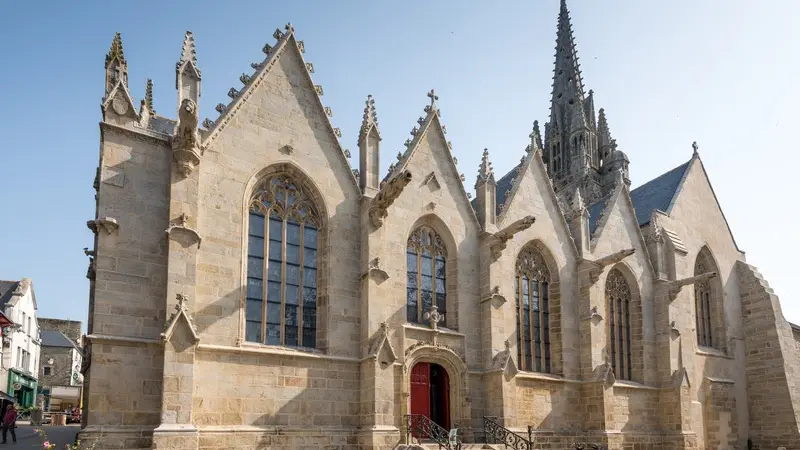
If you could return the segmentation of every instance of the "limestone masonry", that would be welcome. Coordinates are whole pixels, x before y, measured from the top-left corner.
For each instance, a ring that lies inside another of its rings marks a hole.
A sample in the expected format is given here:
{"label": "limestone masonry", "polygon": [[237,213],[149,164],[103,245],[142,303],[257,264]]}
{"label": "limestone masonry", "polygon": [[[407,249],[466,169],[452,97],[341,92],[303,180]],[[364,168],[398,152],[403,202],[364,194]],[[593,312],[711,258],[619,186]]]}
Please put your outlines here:
{"label": "limestone masonry", "polygon": [[690,161],[631,191],[628,159],[612,138],[605,110],[595,110],[593,92],[583,86],[567,6],[561,2],[550,118],[542,128],[536,122],[518,167],[498,178],[484,150],[472,200],[446,138],[437,95],[432,90],[401,155],[386,175],[380,172],[381,138],[374,99],[368,97],[358,141],[358,168],[352,168],[321,98],[324,89],[312,81],[313,66],[303,60],[304,47],[291,24],[274,32],[275,44],[263,47],[266,56],[217,109],[220,117],[200,123],[198,112],[202,79],[192,34],[187,32],[176,68],[177,120],[155,114],[151,82],[138,109],[131,96],[121,37],[117,33],[107,56],[95,215],[87,224],[95,236],[89,268],[90,303],[84,362],[84,441],[98,439],[98,449],[388,449],[457,427],[463,443],[484,442],[505,426],[527,439],[529,425],[535,448],[568,449],[579,443],[607,444],[609,449],[691,449],[800,448],[800,354],[792,326],[783,318],[778,298],[736,245],[696,148]]}

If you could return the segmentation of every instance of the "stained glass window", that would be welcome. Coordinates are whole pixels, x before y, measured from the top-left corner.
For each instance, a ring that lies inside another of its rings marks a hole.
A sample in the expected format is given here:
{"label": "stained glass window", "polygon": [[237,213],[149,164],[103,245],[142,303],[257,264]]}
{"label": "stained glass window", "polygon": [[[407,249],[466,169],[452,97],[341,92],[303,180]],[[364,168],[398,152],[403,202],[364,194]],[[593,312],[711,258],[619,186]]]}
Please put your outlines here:
{"label": "stained glass window", "polygon": [[540,372],[551,372],[549,302],[549,272],[542,256],[535,248],[529,247],[521,253],[517,261],[515,281],[515,285],[517,328],[518,367],[522,370]]}
{"label": "stained glass window", "polygon": [[311,201],[300,186],[285,175],[276,175],[268,178],[258,187],[250,205],[249,223],[246,302],[246,323],[245,336],[247,341],[265,344],[312,348],[316,347],[317,311],[317,246],[320,221]]}
{"label": "stained glass window", "polygon": [[424,314],[430,311],[434,301],[437,306],[438,311],[443,317],[441,325],[446,325],[446,261],[447,255],[445,247],[440,237],[433,229],[424,226],[415,230],[408,239],[406,256],[407,260],[407,320],[412,323],[425,323]]}
{"label": "stained glass window", "polygon": [[617,269],[612,269],[606,280],[605,290],[608,308],[608,343],[610,360],[616,379],[632,380],[631,323],[631,291],[622,273]]}

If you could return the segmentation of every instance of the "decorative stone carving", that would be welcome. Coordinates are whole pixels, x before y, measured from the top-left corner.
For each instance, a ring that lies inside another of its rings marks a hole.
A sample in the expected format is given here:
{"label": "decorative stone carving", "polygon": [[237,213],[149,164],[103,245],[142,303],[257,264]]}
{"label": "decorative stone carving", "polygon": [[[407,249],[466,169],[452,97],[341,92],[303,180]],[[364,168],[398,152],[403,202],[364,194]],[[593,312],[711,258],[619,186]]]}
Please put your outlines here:
{"label": "decorative stone carving", "polygon": [[612,265],[635,253],[635,249],[631,248],[632,249],[625,249],[598,259],[594,261],[587,260],[585,259],[581,260],[581,264],[588,268],[590,284],[594,284],[599,279],[599,275],[601,274],[605,267]]}
{"label": "decorative stone carving", "polygon": [[270,54],[272,50],[272,46],[268,43],[263,46],[262,51],[265,55],[269,55]]}
{"label": "decorative stone carving", "polygon": [[425,312],[423,318],[429,321],[429,324],[432,329],[437,330],[439,322],[443,321],[444,316],[438,312],[438,306],[435,304],[433,304],[428,312]]}
{"label": "decorative stone carving", "polygon": [[232,87],[228,92],[227,94],[231,99],[235,99],[239,94],[239,91]]}
{"label": "decorative stone carving", "polygon": [[333,115],[333,113],[331,107],[326,106],[324,109],[325,112],[328,117],[332,117]]}
{"label": "decorative stone carving", "polygon": [[670,301],[674,301],[677,297],[683,287],[685,286],[704,282],[717,276],[717,272],[713,271],[709,271],[696,276],[686,278],[679,280],[675,280],[667,282],[667,291]]}
{"label": "decorative stone carving", "polygon": [[305,65],[308,72],[313,74],[314,72],[314,67],[312,63],[308,62]]}
{"label": "decorative stone carving", "polygon": [[320,85],[314,85],[314,88],[317,94],[321,96],[324,95],[324,91],[322,86]]}
{"label": "decorative stone carving", "polygon": [[202,123],[202,124],[204,128],[209,129],[213,126],[215,122],[210,120],[211,119],[206,118]]}
{"label": "decorative stone carving", "polygon": [[111,235],[114,231],[118,230],[119,226],[116,219],[109,217],[104,217],[98,219],[87,221],[87,226],[93,233],[97,234],[99,229],[105,231],[107,235]]}
{"label": "decorative stone carving", "polygon": [[677,328],[676,323],[675,321],[671,321],[670,326],[670,331],[673,338],[673,339],[677,339],[681,334],[680,330]]}
{"label": "decorative stone carving", "polygon": [[506,300],[505,296],[500,293],[500,286],[494,286],[489,294],[485,297],[480,300],[480,304],[489,301],[498,300],[501,306]]}
{"label": "decorative stone carving", "polygon": [[188,220],[189,218],[187,214],[183,213],[165,230],[168,237],[173,237],[177,234],[174,233],[181,232],[187,234],[193,242],[196,242],[199,249],[202,239],[202,238],[196,230],[188,226]]}
{"label": "decorative stone carving", "polygon": [[593,325],[596,325],[603,320],[603,317],[599,313],[598,307],[596,305],[591,307],[590,312],[586,319],[592,321]]}
{"label": "decorative stone carving", "polygon": [[509,340],[505,340],[504,345],[505,349],[503,351],[499,352],[493,357],[492,366],[492,370],[501,372],[505,375],[507,380],[509,380],[515,376],[519,371],[512,356],[511,349],[511,344]]}
{"label": "decorative stone carving", "polygon": [[500,258],[507,245],[507,243],[514,235],[531,227],[535,222],[535,217],[529,215],[512,223],[503,229],[492,235],[495,241],[490,246],[492,257],[495,261]]}
{"label": "decorative stone carving", "polygon": [[178,302],[175,306],[175,310],[167,321],[165,331],[160,335],[163,342],[167,342],[172,335],[178,322],[182,318],[184,318],[195,344],[199,343],[200,339],[196,328],[191,317],[188,313],[188,297],[184,294],[180,293],[176,295]]}
{"label": "decorative stone carving", "polygon": [[431,347],[440,350],[448,351],[452,353],[458,357],[462,362],[466,362],[464,355],[460,352],[452,347],[446,344],[440,343],[435,343],[428,341],[419,341],[407,348],[404,353],[404,358],[408,359],[409,355],[415,350],[422,347]]}
{"label": "decorative stone carving", "polygon": [[376,229],[381,227],[388,214],[387,209],[399,196],[405,187],[411,182],[412,176],[411,171],[406,171],[395,176],[385,183],[385,184],[376,196],[371,202],[369,209],[369,214],[371,222]]}
{"label": "decorative stone carving", "polygon": [[390,278],[389,274],[384,270],[380,266],[380,260],[377,256],[369,262],[367,270],[362,274],[362,279],[369,277],[375,280],[379,285],[385,281]]}
{"label": "decorative stone carving", "polygon": [[192,99],[186,98],[182,100],[178,113],[178,121],[172,143],[173,157],[177,165],[178,171],[184,176],[188,176],[200,162],[200,136],[197,128],[198,122],[198,106]]}
{"label": "decorative stone carving", "polygon": [[274,33],[273,32],[273,36],[276,40],[280,41],[284,36],[284,33],[278,28],[277,27]]}
{"label": "decorative stone carving", "polygon": [[286,155],[290,155],[294,153],[295,149],[294,148],[291,144],[287,144],[279,148],[280,152]]}
{"label": "decorative stone carving", "polygon": [[297,44],[298,48],[303,55],[305,52],[304,41],[297,41]]}
{"label": "decorative stone carving", "polygon": [[219,103],[215,106],[215,110],[219,113],[222,114],[227,108],[227,106],[225,104]]}

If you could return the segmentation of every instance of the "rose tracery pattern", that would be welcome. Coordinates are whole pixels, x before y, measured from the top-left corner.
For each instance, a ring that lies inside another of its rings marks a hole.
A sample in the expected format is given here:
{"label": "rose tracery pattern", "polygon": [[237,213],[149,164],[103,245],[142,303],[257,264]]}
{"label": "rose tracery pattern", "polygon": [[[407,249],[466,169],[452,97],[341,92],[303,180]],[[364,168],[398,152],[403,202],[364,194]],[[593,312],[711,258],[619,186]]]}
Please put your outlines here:
{"label": "rose tracery pattern", "polygon": [[610,363],[617,379],[632,380],[631,324],[631,290],[622,273],[617,269],[612,269],[606,279],[605,292],[607,302],[609,322],[608,335],[608,344],[610,352]]}
{"label": "rose tracery pattern", "polygon": [[407,240],[407,320],[412,323],[425,323],[425,313],[430,311],[434,301],[442,318],[441,323],[446,326],[447,321],[446,306],[446,266],[447,250],[440,236],[430,227],[422,226],[414,231]]}
{"label": "rose tracery pattern", "polygon": [[550,274],[541,253],[532,246],[522,251],[517,261],[515,283],[518,355],[518,366],[521,370],[541,372],[551,372],[550,346],[549,295],[549,288]]}
{"label": "rose tracery pattern", "polygon": [[[695,308],[697,341],[699,346],[713,347],[712,326],[712,299],[711,290],[708,281],[703,280],[695,282],[694,286],[695,290]],[[708,272],[708,263],[704,254],[700,253],[697,258],[695,266],[694,275],[699,275]]]}
{"label": "rose tracery pattern", "polygon": [[265,344],[312,348],[316,347],[317,295],[317,255],[318,235],[321,224],[319,216],[310,197],[301,187],[285,174],[269,176],[257,187],[250,203],[249,222],[245,337],[247,341]]}

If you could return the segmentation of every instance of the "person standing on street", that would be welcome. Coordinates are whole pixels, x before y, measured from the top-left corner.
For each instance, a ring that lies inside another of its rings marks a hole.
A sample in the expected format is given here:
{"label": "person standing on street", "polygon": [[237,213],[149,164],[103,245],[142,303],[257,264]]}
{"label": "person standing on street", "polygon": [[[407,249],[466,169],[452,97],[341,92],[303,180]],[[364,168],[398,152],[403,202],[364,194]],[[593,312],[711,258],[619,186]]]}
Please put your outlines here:
{"label": "person standing on street", "polygon": [[17,441],[15,431],[16,426],[17,414],[16,408],[14,404],[10,404],[3,418],[2,423],[2,442],[3,444],[7,443],[7,435],[8,431],[10,431],[14,444]]}

